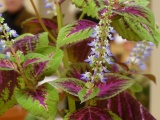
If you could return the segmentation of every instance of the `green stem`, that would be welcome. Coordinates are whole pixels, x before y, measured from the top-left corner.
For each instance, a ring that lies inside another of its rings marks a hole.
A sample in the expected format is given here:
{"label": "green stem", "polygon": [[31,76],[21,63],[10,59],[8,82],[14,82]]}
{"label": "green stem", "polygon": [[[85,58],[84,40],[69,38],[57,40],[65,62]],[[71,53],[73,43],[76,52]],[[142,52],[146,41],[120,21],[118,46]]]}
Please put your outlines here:
{"label": "green stem", "polygon": [[59,70],[58,68],[56,72],[59,78],[61,77],[61,75],[59,71]]}
{"label": "green stem", "polygon": [[[60,30],[63,26],[63,20],[61,8],[58,2],[58,0],[56,2],[57,19],[58,24],[58,28],[59,32]],[[64,68],[68,68],[67,67],[69,63],[69,60],[67,51],[66,47],[67,46],[63,47],[64,55],[63,61],[64,67]],[[68,101],[69,111],[72,112],[76,110],[76,107],[75,102],[72,98],[68,96]]]}
{"label": "green stem", "polygon": [[[2,30],[3,33],[6,39],[10,46],[11,52],[15,59],[17,66],[19,70],[17,70],[19,74],[20,73],[21,74],[25,82],[26,86],[30,88],[30,89],[34,89],[34,88],[28,80],[25,75],[25,73],[23,67],[22,68],[20,60],[15,51],[14,48],[13,48],[11,43],[5,31],[6,30]],[[0,25],[1,27],[1,23]]]}
{"label": "green stem", "polygon": [[[59,3],[58,4],[58,0],[56,2],[56,6],[57,18],[58,26],[58,30],[60,30],[63,26],[63,20],[61,7]],[[63,63],[65,68],[67,68],[68,64],[69,64],[69,60],[67,50],[65,45],[63,48],[64,54]]]}
{"label": "green stem", "polygon": [[72,112],[76,111],[76,107],[75,102],[69,95],[68,97],[68,101],[69,111]]}
{"label": "green stem", "polygon": [[85,15],[84,11],[83,11],[80,16],[79,19],[79,20],[83,19],[84,15]]}
{"label": "green stem", "polygon": [[40,24],[45,32],[48,32],[48,34],[51,40],[56,43],[56,40],[48,30],[43,22],[43,21],[40,16],[36,7],[33,1],[34,0],[30,0],[35,12],[38,19],[40,23]]}
{"label": "green stem", "polygon": [[66,47],[63,48],[64,54],[64,59],[63,60],[64,68],[68,68],[67,67],[69,63],[69,60],[67,51]]}
{"label": "green stem", "polygon": [[56,2],[56,7],[57,15],[58,29],[59,31],[63,26],[63,20],[61,7],[59,3],[58,4],[58,0]]}
{"label": "green stem", "polygon": [[63,119],[64,117],[61,112],[60,112],[58,108],[57,107],[57,112]]}

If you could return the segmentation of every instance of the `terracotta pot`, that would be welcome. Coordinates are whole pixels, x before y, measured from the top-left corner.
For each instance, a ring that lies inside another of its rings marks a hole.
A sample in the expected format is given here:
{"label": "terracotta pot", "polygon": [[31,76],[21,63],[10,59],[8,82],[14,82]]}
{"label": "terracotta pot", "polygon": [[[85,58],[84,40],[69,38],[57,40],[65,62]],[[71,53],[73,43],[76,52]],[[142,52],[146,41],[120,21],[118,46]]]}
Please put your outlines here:
{"label": "terracotta pot", "polygon": [[3,114],[3,116],[0,116],[0,120],[25,120],[25,118],[27,114],[27,112],[19,106],[14,106],[14,107],[9,109],[8,111]]}

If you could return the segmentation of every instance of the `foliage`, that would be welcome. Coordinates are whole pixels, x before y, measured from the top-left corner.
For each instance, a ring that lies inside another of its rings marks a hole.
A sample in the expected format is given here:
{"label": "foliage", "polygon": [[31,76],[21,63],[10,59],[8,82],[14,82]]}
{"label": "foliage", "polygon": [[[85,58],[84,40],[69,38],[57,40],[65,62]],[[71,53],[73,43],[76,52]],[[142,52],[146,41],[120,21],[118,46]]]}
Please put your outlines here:
{"label": "foliage", "polygon": [[[17,104],[21,105],[26,110],[33,115],[41,119],[52,120],[58,112],[65,120],[149,120],[155,120],[155,118],[144,108],[140,102],[133,98],[134,92],[140,92],[143,88],[137,81],[137,76],[141,76],[147,80],[151,80],[156,83],[156,80],[154,76],[150,74],[144,74],[132,69],[135,64],[140,65],[140,68],[145,68],[144,60],[148,58],[155,44],[158,46],[160,37],[160,33],[155,23],[153,14],[146,6],[150,3],[146,0],[72,0],[72,3],[81,8],[82,12],[81,19],[85,13],[86,14],[99,20],[98,24],[89,20],[80,19],[64,26],[63,23],[63,16],[61,10],[61,4],[63,4],[64,0],[45,0],[45,7],[50,9],[50,12],[57,11],[57,16],[52,19],[54,20],[39,17],[38,13],[36,12],[38,18],[34,18],[24,21],[23,27],[33,34],[24,34],[20,36],[5,23],[1,13],[0,16],[0,44],[0,107],[0,113],[1,115],[11,107]],[[138,42],[133,51],[127,63],[121,63],[117,60],[115,58],[110,48],[110,41],[114,39],[115,32],[127,40]],[[57,109],[57,105],[61,96],[60,90],[68,97],[68,106],[69,110],[66,112],[65,116]],[[57,76],[57,79],[48,83],[42,83],[46,76],[53,76],[51,75]],[[86,104],[78,110],[75,105],[75,101]],[[33,6],[34,2],[31,0]]]}

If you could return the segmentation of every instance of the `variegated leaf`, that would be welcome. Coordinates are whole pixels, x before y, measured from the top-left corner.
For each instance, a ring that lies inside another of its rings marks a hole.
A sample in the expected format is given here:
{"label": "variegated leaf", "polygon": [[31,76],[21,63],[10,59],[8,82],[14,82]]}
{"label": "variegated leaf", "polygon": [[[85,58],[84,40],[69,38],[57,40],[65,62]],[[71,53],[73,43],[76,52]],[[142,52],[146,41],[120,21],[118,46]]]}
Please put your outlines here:
{"label": "variegated leaf", "polygon": [[135,5],[146,6],[150,3],[149,2],[148,0],[126,0],[128,1],[124,0],[119,0],[119,3],[122,4]]}
{"label": "variegated leaf", "polygon": [[78,92],[78,96],[81,102],[81,103],[91,99],[98,95],[98,94],[100,91],[100,89],[98,88],[86,89],[88,88],[84,88]]}
{"label": "variegated leaf", "polygon": [[[37,49],[48,46],[49,42],[48,37],[48,33],[44,32],[46,33],[39,34],[34,36],[35,35],[28,35],[27,33],[25,37],[24,34],[22,38],[22,36],[18,36],[20,37],[18,38],[17,39],[14,43],[12,47],[16,50],[14,51],[18,51],[18,50],[23,52],[23,54],[26,54],[32,52],[36,49]],[[4,53],[11,52],[10,48],[9,48],[7,49],[2,53]]]}
{"label": "variegated leaf", "polygon": [[[48,53],[44,55],[42,55],[38,53],[31,53],[31,55],[34,54],[33,59],[32,57],[28,57],[31,59],[28,59],[28,60],[24,62],[23,67],[24,67],[26,76],[29,80],[34,81],[39,81],[43,80],[45,76],[49,76],[53,74],[58,68],[59,67],[63,57],[63,53],[62,50],[59,50],[55,51],[51,51],[51,53]],[[37,55],[38,55],[36,59],[35,56]],[[56,49],[53,46],[54,50]],[[30,56],[29,53],[28,55]],[[51,50],[53,50],[52,48]],[[38,57],[39,55],[39,59]]]}
{"label": "variegated leaf", "polygon": [[80,80],[82,76],[80,75],[86,72],[84,71],[91,71],[91,67],[86,63],[73,63],[72,65],[71,63],[65,73],[65,76],[71,78],[75,78]]}
{"label": "variegated leaf", "polygon": [[156,44],[158,44],[160,36],[160,32],[159,31],[156,27],[153,13],[147,8],[142,6],[135,6],[127,5],[125,6],[120,6],[116,9],[113,12],[112,25],[114,28],[119,34],[119,35],[128,40],[135,41],[139,41],[144,40],[153,42]]}
{"label": "variegated leaf", "polygon": [[91,28],[95,27],[96,23],[93,22],[88,20],[80,20],[78,21],[77,21],[71,24],[66,25],[66,26],[61,29],[58,35],[57,46],[58,48],[63,46],[74,42],[78,42],[86,39],[90,37],[93,32],[93,29]]}
{"label": "variegated leaf", "polygon": [[78,96],[78,92],[85,86],[85,82],[82,81],[74,78],[63,78],[56,80],[52,82],[50,82],[50,84],[57,87],[70,94],[76,96]]}
{"label": "variegated leaf", "polygon": [[16,72],[12,70],[8,71],[2,71],[1,69],[0,74],[0,109],[1,107],[0,111],[0,115],[11,107],[12,107],[17,103],[15,99],[14,95],[18,88],[20,88],[24,86],[23,80],[21,79],[19,74]]}
{"label": "variegated leaf", "polygon": [[100,83],[99,82],[98,87],[100,90],[99,94],[97,95],[97,99],[107,99],[115,96],[124,91],[128,88],[132,86],[133,85],[135,81],[132,79],[128,77],[126,77],[122,75],[117,74],[107,73],[106,75],[105,73],[105,78],[107,78],[107,79],[105,83]]}
{"label": "variegated leaf", "polygon": [[16,64],[8,59],[0,59],[0,70],[15,70],[16,68]]}
{"label": "variegated leaf", "polygon": [[57,109],[57,105],[59,97],[58,98],[58,93],[55,88],[48,84],[44,84],[44,85],[39,86],[34,90],[26,89],[18,91],[15,96],[19,104],[25,109],[34,115],[42,117],[45,119],[49,120],[53,120],[56,114]]}

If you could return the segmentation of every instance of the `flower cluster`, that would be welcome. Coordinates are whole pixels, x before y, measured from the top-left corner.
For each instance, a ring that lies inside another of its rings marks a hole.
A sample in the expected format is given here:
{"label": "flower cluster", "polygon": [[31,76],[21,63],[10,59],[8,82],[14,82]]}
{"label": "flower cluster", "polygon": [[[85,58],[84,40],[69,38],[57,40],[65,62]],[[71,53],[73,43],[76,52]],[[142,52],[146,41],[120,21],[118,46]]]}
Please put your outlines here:
{"label": "flower cluster", "polygon": [[[0,14],[0,33],[4,31],[3,30],[5,31],[7,36],[10,37],[17,37],[18,35],[16,31],[11,29],[7,24],[8,23],[4,23],[4,17],[3,19],[2,14]],[[2,7],[1,3],[0,6],[1,7]]]}
{"label": "flower cluster", "polygon": [[[8,23],[4,23],[4,17],[3,19],[2,14],[0,14],[0,33],[2,33],[0,37],[1,37],[0,40],[0,53],[4,53],[3,52],[8,46],[8,41],[4,40],[5,38],[9,38],[18,37],[19,36],[16,31],[11,29],[7,24]],[[5,54],[5,58],[7,59],[10,58],[11,54],[12,53],[8,52]],[[11,39],[11,43],[15,41]],[[2,4],[0,4],[0,7],[2,7]]]}
{"label": "flower cluster", "polygon": [[0,53],[1,53],[5,50],[6,46],[6,41],[4,40],[0,40]]}
{"label": "flower cluster", "polygon": [[82,79],[89,81],[87,80],[89,80],[93,82],[94,82],[95,79],[98,78],[102,81],[100,82],[104,82],[108,79],[104,77],[104,73],[109,72],[109,69],[108,71],[105,65],[106,63],[109,64],[113,64],[113,61],[111,57],[113,56],[113,55],[110,50],[110,46],[109,41],[108,39],[113,40],[113,38],[112,34],[115,33],[115,32],[112,27],[108,27],[108,36],[104,39],[106,40],[101,40],[100,36],[102,32],[100,30],[100,26],[95,26],[97,27],[93,28],[93,32],[91,36],[91,37],[96,38],[90,43],[87,44],[90,46],[91,46],[91,52],[88,57],[85,61],[85,62],[89,63],[91,67],[92,67],[94,72],[93,71],[93,76],[91,73],[87,72],[83,74],[82,75]]}
{"label": "flower cluster", "polygon": [[146,42],[140,41],[142,42],[138,42],[135,46],[131,52],[131,53],[127,61],[127,63],[132,64],[138,64],[141,69],[144,70],[146,69],[146,64],[143,62],[148,59],[147,58],[151,55],[151,53],[152,49],[153,51],[154,44],[151,42]]}
{"label": "flower cluster", "polygon": [[54,0],[43,0],[45,5],[44,4],[44,8],[48,9],[47,10],[46,14],[52,14],[50,13],[54,14],[56,6],[53,1]]}

